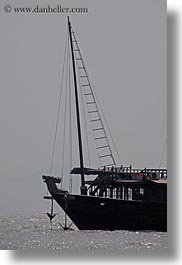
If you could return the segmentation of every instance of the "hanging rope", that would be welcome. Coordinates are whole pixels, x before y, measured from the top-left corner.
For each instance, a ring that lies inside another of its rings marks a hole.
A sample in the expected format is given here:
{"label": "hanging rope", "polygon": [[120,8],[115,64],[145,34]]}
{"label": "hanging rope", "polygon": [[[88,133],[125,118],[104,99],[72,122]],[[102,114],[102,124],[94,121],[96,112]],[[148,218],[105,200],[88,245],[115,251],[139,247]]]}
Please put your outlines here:
{"label": "hanging rope", "polygon": [[59,97],[58,108],[57,117],[55,130],[54,139],[52,153],[51,159],[50,172],[50,177],[52,173],[53,162],[54,158],[55,148],[57,136],[58,127],[59,123],[59,116],[60,112],[61,100],[62,96],[63,84],[64,75],[65,67],[66,51],[67,47],[67,39],[68,39],[66,36],[65,47],[64,51],[63,68],[62,70],[61,85]]}
{"label": "hanging rope", "polygon": [[67,109],[67,100],[68,82],[69,84],[68,77],[68,73],[69,63],[68,52],[68,48],[67,50],[67,55],[66,70],[66,78],[65,93],[65,98],[64,103],[65,101],[64,111],[64,115],[63,130],[63,142],[62,157],[62,164],[61,173],[62,175],[61,174],[62,178],[64,174],[64,168],[65,152],[66,132],[66,125]]}
{"label": "hanging rope", "polygon": [[[64,52],[63,62],[62,75],[61,80],[61,84],[59,96],[58,107],[56,123],[55,130],[53,145],[52,153],[51,157],[50,170],[50,176],[52,175],[52,171],[54,158],[56,142],[58,129],[59,123],[59,118],[61,102],[62,97],[63,85],[64,76],[65,68],[66,53],[67,43],[67,36],[66,38]],[[47,216],[49,217],[51,226],[51,231],[52,229],[52,221],[56,214],[54,214],[54,205],[53,198],[51,198],[51,210],[49,214],[47,211]],[[48,188],[47,190],[47,195],[48,193]]]}

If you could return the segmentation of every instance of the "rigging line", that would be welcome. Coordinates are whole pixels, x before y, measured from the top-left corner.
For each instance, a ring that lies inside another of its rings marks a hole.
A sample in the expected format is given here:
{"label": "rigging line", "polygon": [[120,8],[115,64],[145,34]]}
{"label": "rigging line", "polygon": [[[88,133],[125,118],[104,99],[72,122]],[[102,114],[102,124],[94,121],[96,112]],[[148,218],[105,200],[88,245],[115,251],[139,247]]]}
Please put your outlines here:
{"label": "rigging line", "polygon": [[[60,112],[61,100],[62,96],[63,84],[63,80],[65,68],[66,51],[67,47],[67,37],[66,35],[65,46],[64,51],[63,66],[62,70],[61,85],[59,97],[58,106],[57,119],[56,121],[55,132],[53,146],[51,159],[50,172],[50,177],[52,173],[53,162],[54,158],[55,148],[57,136],[58,127],[59,123],[59,116]],[[68,36],[68,31],[67,34]]]}
{"label": "rigging line", "polygon": [[[88,83],[90,88],[92,92],[92,95],[94,99],[94,102],[95,100],[96,102],[95,97],[93,92],[95,92],[92,87],[91,80],[89,79],[86,67],[84,62],[82,59],[82,62],[83,68],[87,77]],[[106,131],[105,131],[103,123],[99,112],[98,111],[99,118],[100,116],[100,121],[102,125],[104,132],[104,133],[106,136],[106,141],[107,141],[111,156],[111,158],[114,164],[116,164],[114,158],[112,154],[111,148],[108,141]],[[79,42],[76,42],[78,49],[80,57],[81,59],[82,57],[78,43]],[[102,165],[101,160],[99,157],[100,163],[100,165],[101,163]],[[97,109],[98,108],[97,106],[97,102],[96,105]],[[97,147],[97,142],[96,145]],[[93,126],[92,127],[93,129]],[[99,155],[99,152],[98,153]]]}
{"label": "rigging line", "polygon": [[[106,127],[107,127],[110,137],[116,153],[121,164],[121,159],[118,151],[114,142],[114,139],[113,138],[110,130],[104,115],[99,101],[97,97],[94,89],[92,85],[91,81],[88,76],[87,70],[85,64],[83,60],[81,60],[82,62],[83,68],[86,74],[89,84],[91,91],[93,91],[92,94],[93,92],[93,97],[95,96],[96,99],[102,115],[104,119]],[[111,154],[111,159],[112,159],[114,164],[116,165],[114,158],[112,154],[111,148],[108,141],[106,132],[105,131],[104,129],[105,136],[106,134],[106,139],[108,143],[110,152]],[[75,42],[78,49],[77,50],[79,51],[80,57],[81,59],[82,57],[79,46],[77,41]],[[73,35],[75,40],[76,40],[76,39],[75,35]],[[101,118],[101,123],[103,124],[102,120]],[[100,117],[100,114],[99,115]]]}
{"label": "rigging line", "polygon": [[[99,153],[98,145],[97,141],[94,141],[96,148],[98,159],[98,164],[99,162],[101,167],[102,163]],[[95,134],[93,123],[91,123],[92,130],[94,139],[96,138],[96,132]],[[89,108],[87,104],[87,109],[89,116],[91,122],[92,117],[91,119],[91,113],[89,112]],[[100,116],[98,113],[99,117],[100,117]]]}
{"label": "rigging line", "polygon": [[[98,164],[99,162],[101,167],[102,163],[99,152],[98,145],[97,141],[94,141],[95,143],[97,153],[98,159]],[[94,139],[96,139],[96,134],[94,130],[94,126],[92,122],[91,124],[92,130]],[[87,110],[89,115],[90,121],[92,120],[91,115],[90,111],[89,113],[89,108],[87,104]],[[100,115],[98,112],[100,123],[101,121]]]}
{"label": "rigging line", "polygon": [[[85,71],[86,74],[90,85],[91,91],[92,89],[93,97],[94,97],[96,102],[97,102],[100,109],[101,113],[103,117],[107,128],[111,138],[111,140],[114,146],[116,152],[121,163],[121,160],[115,144],[110,130],[105,117],[101,107],[101,105],[99,101],[91,81],[88,75],[86,66],[84,62],[83,63]],[[108,143],[112,159],[115,165],[116,165],[114,158],[112,154],[112,153],[108,140],[106,137]],[[104,127],[102,120],[100,116],[101,121],[101,122],[103,126],[101,127],[105,128]],[[104,132],[106,136],[107,137],[106,131],[104,129]],[[99,117],[100,115],[100,114],[99,112]]]}
{"label": "rigging line", "polygon": [[68,92],[67,94],[68,88],[67,90],[68,86],[68,68],[69,64],[68,51],[70,49],[67,49],[67,54],[66,69],[66,79],[65,90],[66,88],[65,93],[65,102],[64,115],[63,130],[63,142],[62,157],[62,169],[61,174],[62,172],[62,178],[63,176],[64,170],[64,166],[65,150],[65,146],[66,130],[66,124],[67,110],[66,112],[67,108],[67,96]]}
{"label": "rigging line", "polygon": [[166,138],[163,148],[160,161],[159,166],[159,170],[161,168],[161,164],[163,159],[166,148],[167,144],[167,138]]}
{"label": "rigging line", "polygon": [[[80,74],[79,76],[78,74],[79,78],[79,85],[81,97],[83,112],[84,122],[85,130],[86,138],[86,142],[87,152],[88,158],[89,168],[91,164],[90,158],[89,143],[88,136],[88,132],[86,120],[86,114],[84,102],[83,97],[83,93],[81,87],[82,87],[81,82]],[[78,68],[78,63],[76,59],[77,70]]]}
{"label": "rigging line", "polygon": [[92,85],[91,80],[89,80],[90,84],[91,84],[92,88],[93,91],[99,107],[101,112],[106,126],[108,130],[109,134],[111,138],[111,140],[113,144],[115,151],[116,152],[119,159],[120,164],[122,164],[122,162],[118,151],[115,144],[112,134],[110,130],[107,122],[105,116],[101,107],[101,105],[98,98]]}
{"label": "rigging line", "polygon": [[70,62],[70,51],[68,48],[68,59],[69,57],[68,62],[69,62],[68,71],[68,78],[69,94],[69,191],[71,194],[72,190],[72,176],[70,172],[70,171],[72,167],[72,113],[71,102],[72,104],[71,99],[71,79]]}
{"label": "rigging line", "polygon": [[[91,91],[92,89],[93,96],[95,99],[95,100],[98,104],[100,110],[105,122],[107,128],[111,138],[111,140],[114,146],[116,152],[121,163],[121,160],[115,144],[110,130],[105,117],[101,107],[101,105],[99,101],[93,86],[91,81],[88,75],[86,67],[84,61],[83,63],[85,71],[86,74],[90,85]],[[116,165],[114,158],[112,154],[112,152],[107,138],[106,138],[108,143],[112,159],[115,165]],[[103,126],[104,127],[101,117],[100,117],[101,121],[101,122]],[[105,129],[104,131],[105,135],[107,136]],[[100,116],[100,114],[98,115]]]}
{"label": "rigging line", "polygon": [[[83,59],[82,59],[82,63],[83,67],[80,68],[78,65],[77,59],[76,61],[78,70],[79,69],[84,69],[86,76],[87,76],[90,88],[92,90],[88,76],[85,66]],[[79,57],[81,58],[83,58],[81,54],[81,53],[77,40],[76,42],[76,37],[74,33],[73,37],[77,47],[77,51],[79,52]],[[102,162],[99,154],[98,145],[97,141],[95,141],[96,148],[98,156],[98,159],[100,163],[100,167],[102,164]],[[91,125],[94,136],[94,138],[96,137],[95,132],[94,130],[93,132],[93,127],[94,129],[92,122]],[[91,114],[89,113],[89,109],[87,104],[87,109],[89,116],[91,122]],[[80,82],[82,87],[85,85],[82,85],[81,78],[81,76],[79,80]],[[98,112],[98,114],[100,118],[100,114]],[[93,98],[94,96],[92,92]],[[81,94],[82,96],[82,93]],[[101,121],[101,118],[100,119]],[[101,122],[102,124],[102,121]],[[105,131],[104,132],[105,134]]]}

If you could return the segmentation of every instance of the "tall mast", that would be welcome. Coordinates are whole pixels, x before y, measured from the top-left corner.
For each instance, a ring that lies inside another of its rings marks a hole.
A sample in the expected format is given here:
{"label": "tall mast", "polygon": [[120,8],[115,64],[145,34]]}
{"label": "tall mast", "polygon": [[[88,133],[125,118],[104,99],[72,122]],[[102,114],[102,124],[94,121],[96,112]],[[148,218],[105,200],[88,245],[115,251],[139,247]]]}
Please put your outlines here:
{"label": "tall mast", "polygon": [[71,24],[68,16],[68,23],[69,35],[72,59],[73,71],[74,82],[75,92],[75,97],[76,109],[77,125],[78,135],[79,153],[80,160],[81,178],[81,194],[85,194],[85,184],[83,168],[84,168],[83,163],[83,156],[82,141],[81,132],[80,117],[79,106],[78,95],[77,82],[76,73],[75,62],[73,46],[72,37],[71,28]]}

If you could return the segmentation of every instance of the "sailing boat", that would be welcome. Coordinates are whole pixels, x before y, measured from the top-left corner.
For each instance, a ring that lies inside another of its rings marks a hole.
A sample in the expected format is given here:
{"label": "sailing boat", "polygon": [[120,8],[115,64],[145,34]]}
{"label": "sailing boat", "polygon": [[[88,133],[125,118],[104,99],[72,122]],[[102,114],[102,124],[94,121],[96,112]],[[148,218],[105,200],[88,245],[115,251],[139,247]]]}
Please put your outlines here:
{"label": "sailing boat", "polygon": [[[80,175],[81,181],[80,194],[75,194],[61,188],[56,185],[61,182],[60,178],[52,176],[41,176],[47,185],[51,198],[55,200],[65,213],[80,230],[150,230],[167,231],[167,169],[155,169],[151,168],[135,169],[131,166],[127,167],[121,166],[117,167],[112,151],[97,104],[95,95],[90,82],[80,48],[71,24],[68,16],[68,23],[69,43],[72,65],[75,98],[77,131],[80,166],[72,169],[70,173]],[[80,79],[84,80],[82,85],[90,119],[94,133],[94,137],[99,158],[101,161],[101,168],[95,168],[85,167],[84,162],[82,142],[82,131],[80,119],[80,107],[76,66],[80,72]],[[92,176],[93,180],[84,180],[88,176]]]}

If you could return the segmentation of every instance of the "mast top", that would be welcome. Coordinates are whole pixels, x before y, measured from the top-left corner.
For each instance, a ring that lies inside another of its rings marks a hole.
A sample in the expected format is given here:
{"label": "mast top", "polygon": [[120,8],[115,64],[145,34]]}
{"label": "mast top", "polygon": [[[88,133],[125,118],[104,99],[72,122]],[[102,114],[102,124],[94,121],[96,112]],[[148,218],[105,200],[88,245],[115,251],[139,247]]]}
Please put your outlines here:
{"label": "mast top", "polygon": [[67,16],[68,22],[68,24],[72,24],[70,22],[69,16]]}

